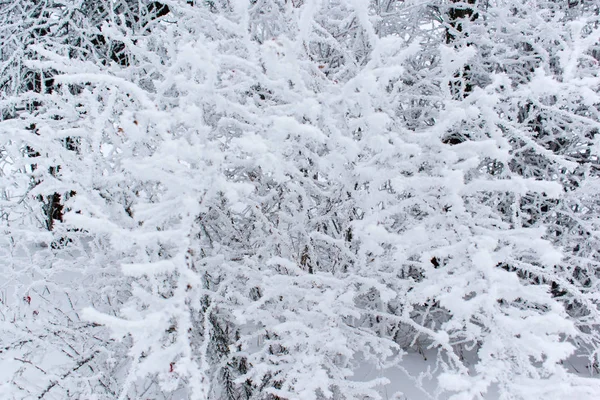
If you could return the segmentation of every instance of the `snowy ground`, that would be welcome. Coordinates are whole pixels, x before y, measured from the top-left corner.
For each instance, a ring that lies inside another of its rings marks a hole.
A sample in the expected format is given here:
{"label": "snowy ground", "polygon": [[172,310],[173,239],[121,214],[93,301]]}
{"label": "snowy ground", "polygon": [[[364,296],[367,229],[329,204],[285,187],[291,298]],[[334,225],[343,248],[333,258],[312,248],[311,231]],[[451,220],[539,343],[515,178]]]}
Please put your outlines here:
{"label": "snowy ground", "polygon": [[[374,365],[363,364],[355,372],[355,380],[366,381],[378,378],[387,378],[391,383],[379,387],[378,391],[384,400],[446,400],[454,393],[436,393],[437,379],[440,371],[436,371],[435,360],[436,354],[431,352],[424,355],[417,353],[409,353],[404,355],[402,363],[404,370],[398,367],[382,370],[378,370]],[[570,372],[583,377],[591,376],[589,369],[587,357],[573,355],[563,363]],[[499,394],[496,387],[492,387],[488,392],[483,395],[484,400],[499,400]]]}

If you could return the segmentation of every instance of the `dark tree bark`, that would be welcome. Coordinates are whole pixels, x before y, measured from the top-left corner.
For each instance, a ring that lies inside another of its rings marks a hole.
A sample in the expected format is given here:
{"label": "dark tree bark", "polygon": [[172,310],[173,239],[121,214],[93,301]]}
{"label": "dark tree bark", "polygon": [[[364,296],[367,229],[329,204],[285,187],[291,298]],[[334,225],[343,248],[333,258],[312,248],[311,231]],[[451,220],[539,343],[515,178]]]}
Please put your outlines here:
{"label": "dark tree bark", "polygon": [[[477,0],[450,0],[451,4],[448,10],[448,25],[446,28],[446,44],[453,44],[456,48],[461,37],[468,37],[468,32],[465,31],[465,24],[476,20],[479,16],[476,10],[477,4]],[[461,70],[456,72],[454,81],[450,83],[451,90],[454,98],[458,100],[467,96],[473,89],[471,69],[469,65],[464,65]],[[471,44],[467,42],[467,47]]]}
{"label": "dark tree bark", "polygon": [[464,22],[471,21],[475,21],[479,16],[476,10],[476,6],[477,0],[450,0],[451,4],[448,11],[449,27],[446,28],[446,44],[453,44],[456,40],[458,36],[458,32],[468,37],[468,33],[464,32]]}

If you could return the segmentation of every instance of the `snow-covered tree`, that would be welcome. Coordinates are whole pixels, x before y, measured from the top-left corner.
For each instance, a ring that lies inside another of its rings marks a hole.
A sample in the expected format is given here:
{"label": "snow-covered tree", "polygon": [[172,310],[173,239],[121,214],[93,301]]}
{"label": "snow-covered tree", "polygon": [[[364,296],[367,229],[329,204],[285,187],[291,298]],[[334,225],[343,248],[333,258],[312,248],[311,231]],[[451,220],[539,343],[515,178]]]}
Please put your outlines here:
{"label": "snow-covered tree", "polygon": [[[484,399],[496,392],[503,399],[595,398],[600,390],[595,374],[598,360],[597,193],[598,72],[600,32],[596,8],[584,2],[465,1],[455,2],[308,0],[206,1],[48,1],[2,3],[2,123],[2,274],[3,394],[4,398],[197,399],[378,399],[387,378],[362,379],[356,372],[366,365],[382,371],[406,371],[413,352],[430,359],[430,369],[412,379],[429,398]],[[586,356],[588,372],[568,366],[572,354]]]}

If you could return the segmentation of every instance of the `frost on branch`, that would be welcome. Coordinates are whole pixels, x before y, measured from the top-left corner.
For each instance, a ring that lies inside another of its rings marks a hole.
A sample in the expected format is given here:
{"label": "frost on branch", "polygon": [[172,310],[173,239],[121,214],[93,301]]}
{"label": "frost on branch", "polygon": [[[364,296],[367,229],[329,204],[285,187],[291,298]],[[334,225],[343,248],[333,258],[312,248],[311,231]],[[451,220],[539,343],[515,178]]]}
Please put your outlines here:
{"label": "frost on branch", "polygon": [[[598,118],[598,21],[590,4],[541,2],[534,7],[516,2],[435,2],[290,1],[122,2],[15,2],[1,6],[3,46],[20,57],[3,52],[1,144],[3,256],[2,285],[3,381],[0,389],[8,398],[379,399],[395,381],[430,398],[481,399],[495,394],[508,399],[596,398],[598,352],[597,242]],[[416,371],[414,354],[423,359],[428,370]],[[358,372],[366,368],[381,371],[371,379]]]}

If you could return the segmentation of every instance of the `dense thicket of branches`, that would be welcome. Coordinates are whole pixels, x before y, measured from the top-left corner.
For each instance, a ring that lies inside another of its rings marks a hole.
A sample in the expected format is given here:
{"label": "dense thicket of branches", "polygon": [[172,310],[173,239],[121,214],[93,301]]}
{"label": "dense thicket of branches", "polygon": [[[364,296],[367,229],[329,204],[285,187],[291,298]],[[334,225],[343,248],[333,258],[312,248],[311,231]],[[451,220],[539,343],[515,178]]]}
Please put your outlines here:
{"label": "dense thicket of branches", "polygon": [[384,371],[405,369],[409,353],[419,352],[430,359],[430,369],[414,380],[427,398],[482,399],[494,392],[502,399],[596,399],[600,390],[597,376],[600,346],[599,163],[600,8],[592,2],[524,1],[520,0],[476,1],[217,0],[211,1],[16,0],[0,3],[0,157],[1,163],[0,397],[8,399],[379,399],[385,379],[364,380],[354,373],[365,364]]}

